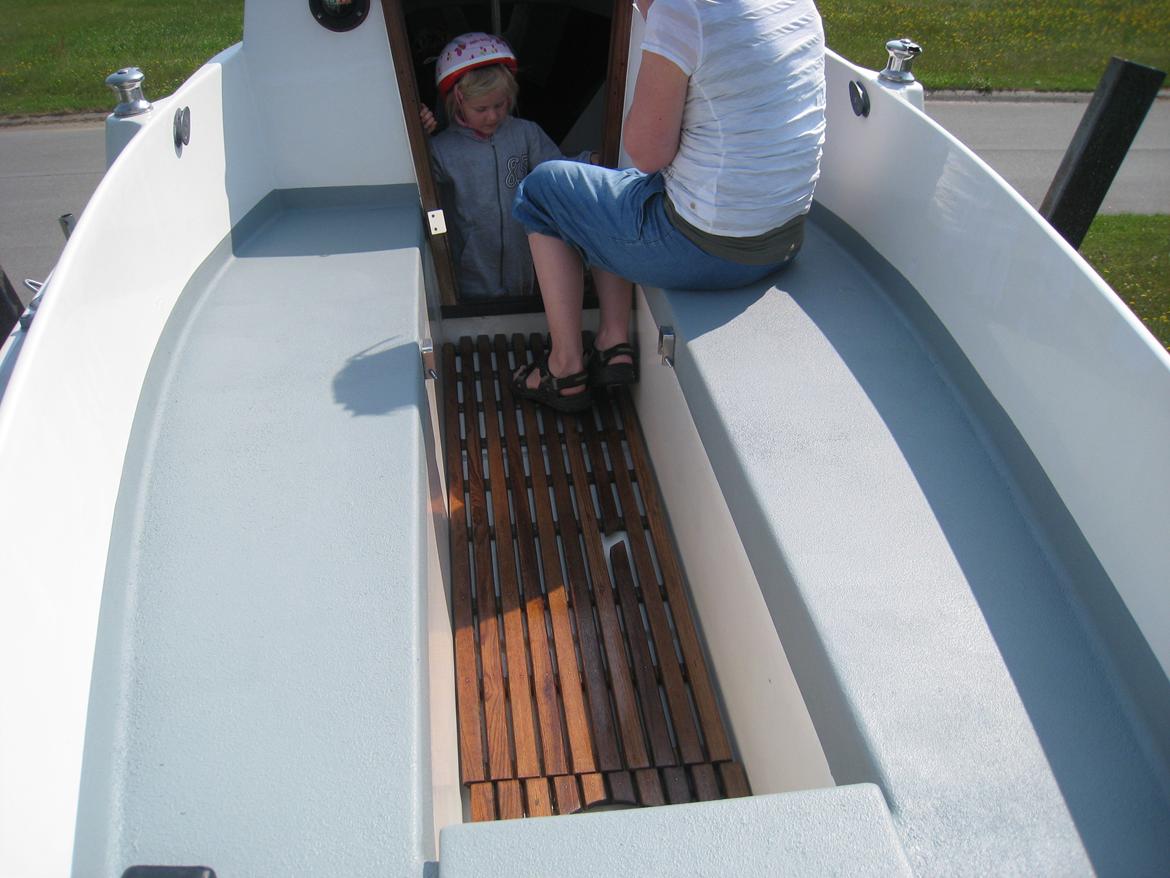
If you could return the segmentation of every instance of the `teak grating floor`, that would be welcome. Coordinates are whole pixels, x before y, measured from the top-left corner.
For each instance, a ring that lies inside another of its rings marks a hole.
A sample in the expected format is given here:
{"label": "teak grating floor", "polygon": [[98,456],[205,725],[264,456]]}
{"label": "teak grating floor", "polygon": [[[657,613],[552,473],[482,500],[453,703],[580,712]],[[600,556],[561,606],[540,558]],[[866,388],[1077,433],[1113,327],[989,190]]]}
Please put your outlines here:
{"label": "teak grating floor", "polygon": [[680,569],[629,393],[610,394],[585,415],[564,416],[513,398],[508,378],[517,365],[543,353],[543,338],[496,335],[443,346],[452,586],[461,780],[470,787],[472,820],[564,814],[606,802],[651,805],[750,795],[746,774],[735,762],[693,620]]}

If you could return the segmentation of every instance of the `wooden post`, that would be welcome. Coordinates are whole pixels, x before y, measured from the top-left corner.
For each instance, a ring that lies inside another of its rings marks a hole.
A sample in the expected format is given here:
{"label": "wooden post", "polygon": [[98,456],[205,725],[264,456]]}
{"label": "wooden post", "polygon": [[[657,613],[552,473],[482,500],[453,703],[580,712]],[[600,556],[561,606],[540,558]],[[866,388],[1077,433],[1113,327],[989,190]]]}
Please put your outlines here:
{"label": "wooden post", "polygon": [[611,26],[603,140],[601,152],[601,163],[607,167],[617,167],[619,155],[621,132],[623,122],[626,81],[629,59],[629,44],[633,10],[633,0],[614,0]]}
{"label": "wooden post", "polygon": [[[382,0],[382,8],[399,90],[404,118],[420,193],[421,208],[425,214],[442,208],[431,170],[428,144],[419,117],[420,102],[401,0]],[[443,306],[457,304],[455,277],[446,234],[432,234],[428,232],[434,264]]]}
{"label": "wooden post", "polygon": [[1079,248],[1165,77],[1163,71],[1114,57],[1110,61],[1040,207],[1040,212],[1073,247]]}

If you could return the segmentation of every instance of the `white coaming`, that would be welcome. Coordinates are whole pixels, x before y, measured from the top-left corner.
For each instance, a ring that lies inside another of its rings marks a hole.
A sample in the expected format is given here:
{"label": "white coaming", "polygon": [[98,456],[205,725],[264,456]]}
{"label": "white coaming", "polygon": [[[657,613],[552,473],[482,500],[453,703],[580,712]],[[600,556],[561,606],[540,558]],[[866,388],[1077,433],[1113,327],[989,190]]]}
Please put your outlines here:
{"label": "white coaming", "polygon": [[60,259],[0,407],[0,482],[6,486],[0,508],[0,527],[20,541],[5,553],[5,612],[0,615],[0,714],[22,721],[0,723],[0,875],[59,876],[70,872],[91,671],[111,523],[125,453],[142,385],[159,334],[189,277],[231,228],[273,185],[265,169],[263,135],[254,125],[246,73],[236,46],[206,64],[175,94],[172,106],[191,106],[192,138],[180,157],[174,150],[171,113],[156,114],[137,134],[97,188]]}
{"label": "white coaming", "polygon": [[916,80],[908,83],[890,81],[879,76],[873,81],[877,86],[892,95],[906,102],[921,111],[925,111],[925,97],[923,85]]}
{"label": "white coaming", "polygon": [[[1170,509],[1170,356],[1088,264],[1007,184],[967,148],[921,112],[876,85],[877,76],[832,54],[828,60],[828,134],[817,199],[855,229],[914,286],[944,325],[1022,434],[1108,573],[1165,670],[1170,672],[1170,589],[1165,589],[1165,571],[1170,565],[1170,543],[1165,534]],[[846,95],[850,78],[867,84],[873,106],[868,119],[854,116]]]}

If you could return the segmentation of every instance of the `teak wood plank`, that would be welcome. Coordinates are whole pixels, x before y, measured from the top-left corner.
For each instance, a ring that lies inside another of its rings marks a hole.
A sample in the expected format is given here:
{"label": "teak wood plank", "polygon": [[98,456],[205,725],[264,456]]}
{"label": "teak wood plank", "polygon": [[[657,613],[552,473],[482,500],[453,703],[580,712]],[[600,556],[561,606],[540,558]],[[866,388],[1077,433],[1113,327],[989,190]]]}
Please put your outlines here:
{"label": "teak wood plank", "polygon": [[671,740],[642,616],[624,543],[615,543],[610,549],[610,558],[625,623],[626,636],[630,647],[643,719],[650,741],[654,764],[659,767],[678,764]]}
{"label": "teak wood plank", "polygon": [[577,777],[573,775],[561,775],[553,778],[553,784],[556,801],[556,807],[557,813],[562,815],[575,813],[581,809],[581,800]]}
{"label": "teak wood plank", "polygon": [[499,815],[499,819],[519,819],[525,816],[521,784],[520,780],[505,780],[497,783],[497,799]]}
{"label": "teak wood plank", "polygon": [[583,432],[589,452],[589,456],[600,509],[600,523],[602,532],[606,534],[614,533],[621,529],[621,521],[618,515],[609,466],[606,461],[602,443],[594,421],[595,414],[592,409],[581,415]]}
{"label": "teak wood plank", "polygon": [[691,767],[696,793],[696,798],[700,801],[713,801],[722,798],[719,787],[715,769],[711,764],[702,764]]}
{"label": "teak wood plank", "polygon": [[548,779],[543,777],[525,780],[525,789],[527,805],[527,815],[531,817],[552,816],[554,812]]}
{"label": "teak wood plank", "polygon": [[[566,566],[574,615],[577,623],[577,640],[588,694],[591,720],[598,768],[604,771],[618,770],[623,767],[610,707],[605,669],[602,663],[600,643],[595,623],[590,592],[580,547],[580,537],[574,508],[564,467],[561,439],[557,427],[558,418],[546,411],[544,419],[544,437],[548,451],[550,476],[553,485],[561,536],[561,548]],[[543,339],[534,335],[531,340],[532,351],[538,357],[543,355]],[[579,505],[584,509],[587,504],[583,502]]]}
{"label": "teak wood plank", "polygon": [[663,779],[667,797],[670,804],[680,804],[692,801],[685,768],[676,766],[662,769]]}
{"label": "teak wood plank", "polygon": [[487,444],[488,470],[493,488],[490,492],[495,530],[496,557],[507,663],[507,698],[511,713],[515,758],[515,776],[521,778],[538,776],[541,772],[533,713],[531,681],[528,670],[528,651],[524,628],[510,521],[509,499],[500,436],[500,426],[495,397],[495,372],[491,364],[492,356],[487,336],[480,336],[477,345],[479,357],[479,383],[484,409],[484,428]]}
{"label": "teak wood plank", "polygon": [[602,160],[607,167],[617,167],[619,152],[626,86],[633,4],[627,0],[615,0],[611,22],[608,70],[606,81],[605,125],[603,129]]}
{"label": "teak wood plank", "polygon": [[567,773],[569,769],[564,736],[564,727],[546,626],[546,601],[540,586],[540,576],[536,552],[536,536],[534,532],[516,416],[516,406],[510,389],[507,341],[503,335],[496,335],[494,345],[500,377],[501,399],[509,468],[513,476],[511,480],[520,575],[528,632],[545,773],[550,776]]}
{"label": "teak wood plank", "polygon": [[494,780],[513,777],[512,754],[508,725],[504,673],[500,646],[491,549],[488,530],[488,512],[483,480],[483,463],[479,435],[479,419],[473,365],[473,354],[470,337],[460,341],[461,375],[463,389],[468,478],[468,493],[472,523],[472,543],[475,562],[475,585],[483,702],[487,735],[489,776]]}
{"label": "teak wood plank", "polygon": [[650,764],[646,749],[643,729],[630,672],[629,662],[618,616],[603,542],[590,496],[580,434],[572,417],[564,417],[565,443],[569,453],[570,467],[577,496],[581,528],[584,539],[598,617],[610,672],[610,684],[627,768],[644,768]]}
{"label": "teak wood plank", "polygon": [[483,782],[470,785],[470,801],[472,822],[479,822],[495,820],[496,814],[494,790],[492,782]]}
{"label": "teak wood plank", "polygon": [[631,773],[627,771],[610,772],[606,776],[609,793],[608,801],[615,803],[637,805],[638,801]]}
{"label": "teak wood plank", "polygon": [[643,769],[635,772],[635,781],[637,785],[639,803],[644,806],[660,806],[666,804],[658,771],[654,769]]}
{"label": "teak wood plank", "polygon": [[604,776],[598,773],[580,775],[582,795],[582,805],[586,808],[607,802],[609,798]]}
{"label": "teak wood plank", "polygon": [[723,762],[718,766],[727,798],[747,797],[751,795],[745,771],[740,763],[734,762]]}
{"label": "teak wood plank", "polygon": [[686,665],[710,760],[714,762],[731,759],[732,752],[693,617],[677,558],[668,529],[664,508],[634,408],[627,388],[621,388],[618,395],[626,436],[636,471],[654,545],[662,572],[663,582],[676,624],[676,630]]}
{"label": "teak wood plank", "polygon": [[[525,425],[525,439],[529,456],[538,535],[546,595],[550,613],[560,686],[573,771],[579,773],[595,771],[596,766],[583,689],[577,664],[577,658],[569,612],[569,592],[561,567],[555,525],[549,495],[549,487],[539,429],[533,404],[523,399],[520,403]],[[513,339],[517,363],[526,363],[528,359],[523,337],[517,334]]]}
{"label": "teak wood plank", "polygon": [[[674,644],[674,637],[663,601],[629,473],[625,466],[614,466],[615,480],[618,486],[624,520],[644,604],[646,609],[663,684],[681,759],[687,764],[706,761],[696,723],[691,708],[681,667],[678,662]],[[610,406],[602,406],[611,449],[621,449],[620,438]],[[639,470],[639,479],[644,477]]]}
{"label": "teak wood plank", "polygon": [[461,782],[466,783],[486,780],[482,737],[481,710],[473,621],[471,576],[468,555],[468,533],[464,495],[461,431],[459,422],[454,345],[446,344],[443,348],[443,372],[450,541],[452,608],[453,617],[457,712]]}

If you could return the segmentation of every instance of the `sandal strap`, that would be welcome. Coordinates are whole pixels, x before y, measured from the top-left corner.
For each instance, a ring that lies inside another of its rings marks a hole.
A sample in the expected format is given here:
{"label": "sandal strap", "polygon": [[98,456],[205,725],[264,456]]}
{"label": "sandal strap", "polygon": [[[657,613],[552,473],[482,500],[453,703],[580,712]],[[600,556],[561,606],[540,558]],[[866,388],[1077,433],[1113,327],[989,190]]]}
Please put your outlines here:
{"label": "sandal strap", "polygon": [[559,394],[559,390],[586,385],[589,377],[587,369],[559,377],[553,374],[547,362],[552,349],[548,349],[537,361],[537,366],[540,371],[542,385]]}
{"label": "sandal strap", "polygon": [[613,358],[620,356],[630,356],[632,359],[635,355],[634,349],[630,343],[619,343],[609,348],[602,350],[595,349],[595,353],[599,358],[602,365],[608,365]]}
{"label": "sandal strap", "polygon": [[534,361],[522,364],[513,372],[512,384],[520,384],[526,382],[533,371],[538,369],[542,366],[540,361]]}
{"label": "sandal strap", "polygon": [[577,387],[587,384],[588,378],[588,371],[584,370],[561,377],[555,376],[547,369],[547,359],[542,365],[542,383],[547,378],[549,386],[556,391],[563,389]]}
{"label": "sandal strap", "polygon": [[548,352],[538,358],[520,367],[514,375],[514,383],[518,385],[525,383],[534,370],[539,372],[540,378],[540,386],[558,393],[564,389],[587,385],[589,376],[588,370],[584,370],[561,377],[555,376],[551,371],[548,365]]}

